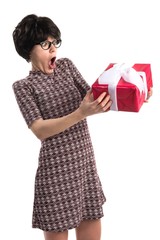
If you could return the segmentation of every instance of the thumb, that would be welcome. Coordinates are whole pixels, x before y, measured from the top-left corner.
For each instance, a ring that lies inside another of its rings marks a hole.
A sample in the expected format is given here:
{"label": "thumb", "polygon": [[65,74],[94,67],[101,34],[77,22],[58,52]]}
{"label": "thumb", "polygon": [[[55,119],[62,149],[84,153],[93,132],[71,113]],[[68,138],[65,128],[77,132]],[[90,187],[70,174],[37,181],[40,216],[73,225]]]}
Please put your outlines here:
{"label": "thumb", "polygon": [[85,97],[89,100],[91,101],[95,101],[94,100],[92,89],[89,89],[87,92]]}

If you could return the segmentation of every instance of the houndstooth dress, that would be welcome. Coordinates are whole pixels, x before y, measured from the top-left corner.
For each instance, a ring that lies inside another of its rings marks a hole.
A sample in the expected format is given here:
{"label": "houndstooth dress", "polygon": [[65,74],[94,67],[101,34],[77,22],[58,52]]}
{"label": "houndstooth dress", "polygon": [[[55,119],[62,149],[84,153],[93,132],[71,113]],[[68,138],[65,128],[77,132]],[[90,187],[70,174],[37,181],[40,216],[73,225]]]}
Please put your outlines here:
{"label": "houndstooth dress", "polygon": [[[62,132],[46,139],[41,142],[38,166],[35,178],[35,188],[33,212],[32,225],[33,228],[38,228],[45,231],[51,231],[60,232],[77,227],[83,219],[98,219],[104,216],[102,206],[106,199],[104,195],[97,171],[92,144],[88,128],[86,119],[85,119]],[[39,71],[30,71],[29,75],[24,79],[17,81],[13,83],[13,88],[17,102],[24,118],[29,127],[34,120],[39,118],[48,119],[61,117],[75,111],[79,106],[89,87],[71,60],[65,58],[56,60],[56,67],[52,75],[46,75]]]}

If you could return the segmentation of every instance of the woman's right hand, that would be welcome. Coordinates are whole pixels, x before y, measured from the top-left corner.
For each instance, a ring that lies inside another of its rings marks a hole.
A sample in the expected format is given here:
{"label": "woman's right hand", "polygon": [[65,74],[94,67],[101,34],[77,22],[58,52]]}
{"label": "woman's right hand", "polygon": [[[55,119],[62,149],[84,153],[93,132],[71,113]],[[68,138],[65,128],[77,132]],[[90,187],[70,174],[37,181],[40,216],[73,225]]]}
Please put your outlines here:
{"label": "woman's right hand", "polygon": [[112,102],[109,95],[108,96],[106,92],[103,92],[95,101],[93,95],[91,88],[87,93],[80,105],[79,110],[84,117],[90,116],[91,115],[100,113],[108,111],[112,103]]}

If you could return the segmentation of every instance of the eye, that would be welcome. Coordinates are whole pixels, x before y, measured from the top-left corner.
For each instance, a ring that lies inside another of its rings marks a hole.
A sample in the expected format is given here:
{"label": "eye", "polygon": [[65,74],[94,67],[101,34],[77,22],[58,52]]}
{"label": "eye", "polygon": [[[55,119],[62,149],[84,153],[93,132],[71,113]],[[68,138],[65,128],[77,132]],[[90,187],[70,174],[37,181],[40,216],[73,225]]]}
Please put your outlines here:
{"label": "eye", "polygon": [[61,46],[61,39],[56,40],[56,38],[53,43],[56,48],[57,46],[57,48]]}
{"label": "eye", "polygon": [[41,42],[41,44],[42,48],[47,49],[49,45],[49,42],[48,41],[45,41]]}

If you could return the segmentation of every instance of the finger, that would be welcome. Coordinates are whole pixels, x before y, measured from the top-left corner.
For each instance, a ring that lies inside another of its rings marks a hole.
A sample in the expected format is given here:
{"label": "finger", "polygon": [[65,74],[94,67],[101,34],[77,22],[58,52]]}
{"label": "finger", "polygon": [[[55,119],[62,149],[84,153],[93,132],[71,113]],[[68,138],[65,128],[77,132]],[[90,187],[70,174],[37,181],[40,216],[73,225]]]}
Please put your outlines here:
{"label": "finger", "polygon": [[100,104],[103,100],[107,93],[105,92],[103,92],[95,101],[98,103],[96,104]]}
{"label": "finger", "polygon": [[107,102],[105,106],[102,107],[102,111],[104,112],[109,110],[112,104],[112,101],[111,100]]}
{"label": "finger", "polygon": [[[91,100],[92,97],[93,99],[93,97],[92,94],[93,96],[92,91],[93,90],[89,89],[86,94],[85,97],[86,100]],[[93,101],[95,99],[92,100]]]}
{"label": "finger", "polygon": [[87,96],[91,95],[92,91],[93,90],[89,89],[86,94],[86,96]]}
{"label": "finger", "polygon": [[110,100],[110,95],[107,95],[102,101],[101,103],[100,103],[102,107],[106,105]]}
{"label": "finger", "polygon": [[86,92],[88,93],[92,93],[92,89],[91,88]]}

